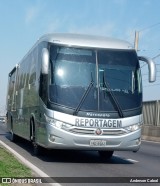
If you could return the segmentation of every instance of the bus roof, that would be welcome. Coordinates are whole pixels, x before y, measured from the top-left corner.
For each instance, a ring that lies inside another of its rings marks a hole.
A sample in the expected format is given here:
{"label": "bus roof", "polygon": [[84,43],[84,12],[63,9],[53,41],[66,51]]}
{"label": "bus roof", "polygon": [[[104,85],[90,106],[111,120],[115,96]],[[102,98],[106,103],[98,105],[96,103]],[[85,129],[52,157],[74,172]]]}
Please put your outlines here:
{"label": "bus roof", "polygon": [[32,47],[28,52],[16,66],[12,70],[9,74],[9,76],[11,76],[17,67],[17,65],[21,63],[30,52],[40,43],[44,41],[60,45],[65,45],[79,47],[95,48],[118,49],[133,49],[133,47],[129,42],[118,39],[108,37],[91,35],[80,34],[62,33],[51,33],[53,34],[48,34],[44,35],[38,39],[38,40]]}
{"label": "bus roof", "polygon": [[122,40],[110,38],[108,37],[99,36],[87,35],[78,34],[62,33],[55,33],[53,34],[48,34],[41,37],[38,41],[38,42],[45,41],[62,45],[76,46],[83,47],[103,48],[120,49],[133,49],[133,46],[128,42]]}

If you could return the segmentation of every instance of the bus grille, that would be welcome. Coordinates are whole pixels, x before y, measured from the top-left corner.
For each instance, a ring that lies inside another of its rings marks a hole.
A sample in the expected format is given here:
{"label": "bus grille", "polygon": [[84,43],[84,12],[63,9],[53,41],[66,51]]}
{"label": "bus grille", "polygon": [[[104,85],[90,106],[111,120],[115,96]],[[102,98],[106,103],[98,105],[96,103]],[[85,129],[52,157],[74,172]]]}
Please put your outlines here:
{"label": "bus grille", "polygon": [[[91,135],[96,135],[95,130],[96,132],[96,129],[82,128],[73,128],[67,129],[69,128],[64,128],[62,129],[72,133],[83,135],[88,135],[86,134]],[[119,129],[100,129],[102,130],[102,134],[101,135],[123,135],[127,133],[126,131],[122,129],[123,130]]]}

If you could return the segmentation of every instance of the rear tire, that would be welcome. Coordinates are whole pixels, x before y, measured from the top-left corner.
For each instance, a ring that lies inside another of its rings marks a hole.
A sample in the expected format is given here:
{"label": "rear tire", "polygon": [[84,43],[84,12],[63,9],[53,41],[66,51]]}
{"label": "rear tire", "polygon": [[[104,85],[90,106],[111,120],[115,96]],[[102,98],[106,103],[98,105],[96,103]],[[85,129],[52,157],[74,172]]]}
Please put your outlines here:
{"label": "rear tire", "polygon": [[114,152],[115,151],[98,151],[101,158],[106,159],[110,159],[112,156]]}

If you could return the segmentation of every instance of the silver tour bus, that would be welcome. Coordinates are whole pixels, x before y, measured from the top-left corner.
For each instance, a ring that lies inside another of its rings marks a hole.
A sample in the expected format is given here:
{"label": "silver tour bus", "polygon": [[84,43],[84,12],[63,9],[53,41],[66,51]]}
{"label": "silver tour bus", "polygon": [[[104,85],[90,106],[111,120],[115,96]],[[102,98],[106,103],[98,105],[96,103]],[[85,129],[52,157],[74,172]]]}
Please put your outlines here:
{"label": "silver tour bus", "polygon": [[39,154],[41,147],[53,149],[97,150],[102,157],[110,158],[114,151],[126,150],[135,152],[139,149],[141,142],[141,128],[143,123],[142,110],[142,81],[139,60],[147,63],[149,68],[149,81],[154,83],[156,74],[155,64],[150,58],[144,57],[138,57],[136,51],[129,42],[104,37],[72,34],[50,34],[42,36],[16,67],[9,73],[7,101],[7,117],[8,121],[7,125],[12,141],[16,140],[18,136],[26,139],[32,142],[33,146],[33,151],[35,155]]}

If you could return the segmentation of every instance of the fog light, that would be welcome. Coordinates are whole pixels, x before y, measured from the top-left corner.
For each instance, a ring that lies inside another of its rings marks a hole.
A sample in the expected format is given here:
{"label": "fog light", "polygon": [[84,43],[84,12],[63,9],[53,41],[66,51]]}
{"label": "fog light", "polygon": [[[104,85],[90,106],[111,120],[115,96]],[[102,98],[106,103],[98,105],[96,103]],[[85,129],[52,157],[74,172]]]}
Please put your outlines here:
{"label": "fog light", "polygon": [[136,144],[139,145],[141,142],[141,138],[139,138],[136,140]]}
{"label": "fog light", "polygon": [[56,141],[55,140],[55,136],[51,134],[50,133],[50,137],[49,137],[52,142]]}

